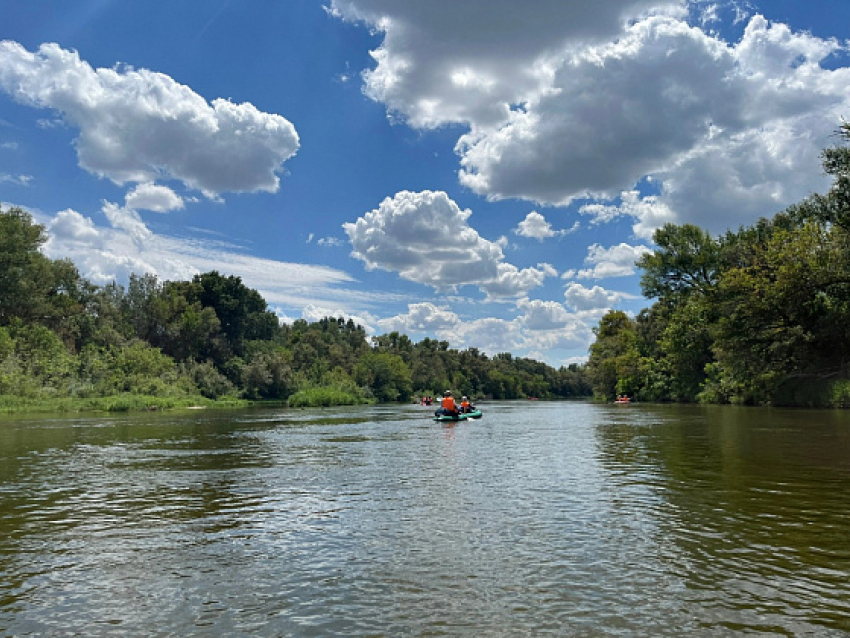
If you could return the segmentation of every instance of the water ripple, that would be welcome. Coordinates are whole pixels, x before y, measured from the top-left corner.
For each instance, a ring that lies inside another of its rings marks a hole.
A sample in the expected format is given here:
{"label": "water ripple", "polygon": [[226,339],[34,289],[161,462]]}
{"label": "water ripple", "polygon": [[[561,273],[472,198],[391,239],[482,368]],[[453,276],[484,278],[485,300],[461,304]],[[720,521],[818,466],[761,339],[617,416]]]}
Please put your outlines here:
{"label": "water ripple", "polygon": [[482,420],[444,428],[418,407],[345,408],[311,411],[260,410],[221,415],[10,424],[0,432],[0,634],[91,633],[97,635],[237,635],[608,636],[755,633],[765,635],[844,635],[850,631],[850,496],[843,488],[850,472],[849,456],[850,424],[805,413],[768,413],[721,410],[538,402],[490,404]]}

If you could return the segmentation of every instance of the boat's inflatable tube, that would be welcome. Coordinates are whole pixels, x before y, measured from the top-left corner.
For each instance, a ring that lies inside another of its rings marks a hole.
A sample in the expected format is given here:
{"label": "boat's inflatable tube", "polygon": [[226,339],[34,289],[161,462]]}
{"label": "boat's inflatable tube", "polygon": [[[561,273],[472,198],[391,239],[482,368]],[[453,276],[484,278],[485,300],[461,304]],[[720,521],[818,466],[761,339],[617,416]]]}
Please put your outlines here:
{"label": "boat's inflatable tube", "polygon": [[481,418],[482,414],[481,410],[476,409],[471,412],[466,413],[462,413],[458,415],[447,415],[435,414],[434,421],[460,421],[472,418],[472,419]]}

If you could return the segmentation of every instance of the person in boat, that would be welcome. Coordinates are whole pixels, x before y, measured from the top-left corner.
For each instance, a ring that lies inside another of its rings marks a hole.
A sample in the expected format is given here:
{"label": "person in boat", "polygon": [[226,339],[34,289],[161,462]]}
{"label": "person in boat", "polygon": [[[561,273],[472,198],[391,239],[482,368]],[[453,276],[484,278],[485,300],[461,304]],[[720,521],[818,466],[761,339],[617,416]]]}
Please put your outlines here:
{"label": "person in boat", "polygon": [[461,400],[460,407],[460,413],[470,413],[474,411],[474,407],[469,400],[467,396],[463,396]]}
{"label": "person in boat", "polygon": [[446,391],[442,400],[441,407],[434,413],[438,416],[459,416],[459,409],[452,395],[451,391]]}

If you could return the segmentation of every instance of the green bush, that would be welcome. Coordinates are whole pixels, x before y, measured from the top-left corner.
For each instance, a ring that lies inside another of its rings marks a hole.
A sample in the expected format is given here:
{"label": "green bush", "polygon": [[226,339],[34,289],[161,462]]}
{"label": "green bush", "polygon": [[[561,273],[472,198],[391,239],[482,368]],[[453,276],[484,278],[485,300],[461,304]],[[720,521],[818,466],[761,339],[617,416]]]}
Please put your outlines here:
{"label": "green bush", "polygon": [[285,352],[275,352],[271,354],[260,354],[254,357],[242,370],[242,385],[244,389],[245,396],[250,399],[284,399],[291,394],[294,388],[293,376],[288,357]]}
{"label": "green bush", "polygon": [[192,382],[202,396],[212,399],[217,399],[221,397],[235,395],[237,392],[236,388],[230,380],[219,372],[211,362],[205,362],[201,363],[193,362],[188,362],[181,365],[181,375]]}
{"label": "green bush", "polygon": [[850,379],[843,379],[832,383],[830,390],[830,406],[836,408],[850,408]]}
{"label": "green bush", "polygon": [[369,402],[365,398],[354,393],[345,391],[334,387],[315,387],[307,389],[300,390],[291,396],[288,401],[289,407],[323,407],[343,405],[355,405]]}

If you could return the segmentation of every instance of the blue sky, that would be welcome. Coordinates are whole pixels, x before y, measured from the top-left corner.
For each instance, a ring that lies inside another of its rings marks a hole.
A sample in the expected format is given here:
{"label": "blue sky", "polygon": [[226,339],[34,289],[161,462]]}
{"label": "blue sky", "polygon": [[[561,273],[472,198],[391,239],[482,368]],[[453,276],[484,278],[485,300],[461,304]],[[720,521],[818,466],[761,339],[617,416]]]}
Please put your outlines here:
{"label": "blue sky", "polygon": [[0,203],[25,207],[48,229],[47,255],[71,258],[90,281],[126,283],[132,271],[179,281],[210,270],[236,275],[261,293],[282,320],[352,317],[374,335],[399,330],[417,341],[427,336],[449,341],[452,347],[529,356],[557,366],[585,359],[598,318],[611,307],[635,313],[650,303],[641,296],[634,260],[652,247],[651,232],[665,222],[694,223],[717,233],[751,223],[828,186],[818,160],[842,119],[850,118],[850,4],[844,0],[699,1],[661,0],[537,0],[533,4],[509,0],[315,0],[76,2],[0,1]]}

